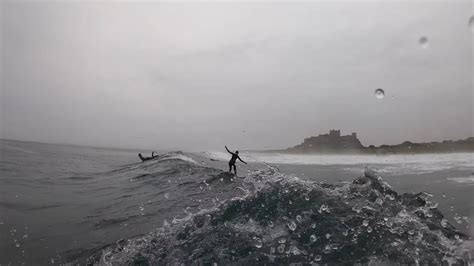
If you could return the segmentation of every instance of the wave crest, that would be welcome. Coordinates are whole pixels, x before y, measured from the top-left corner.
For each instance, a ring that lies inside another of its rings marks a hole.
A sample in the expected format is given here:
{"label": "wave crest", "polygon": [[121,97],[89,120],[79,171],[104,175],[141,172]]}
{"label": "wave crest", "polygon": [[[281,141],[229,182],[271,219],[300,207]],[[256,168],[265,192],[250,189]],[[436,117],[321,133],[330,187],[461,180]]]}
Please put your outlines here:
{"label": "wave crest", "polygon": [[407,264],[422,264],[458,263],[467,262],[470,255],[460,252],[459,246],[467,241],[467,236],[459,232],[444,219],[442,214],[430,200],[430,194],[424,193],[399,195],[373,171],[367,169],[364,176],[349,182],[334,184],[304,181],[281,173],[274,167],[252,172],[245,178],[240,188],[246,192],[245,196],[224,201],[210,210],[203,210],[166,224],[161,228],[145,236],[118,242],[90,258],[90,262],[107,265],[147,263],[152,264],[209,264],[215,262],[228,264],[233,262],[259,264],[283,264],[303,262],[332,263],[367,263],[371,261]]}

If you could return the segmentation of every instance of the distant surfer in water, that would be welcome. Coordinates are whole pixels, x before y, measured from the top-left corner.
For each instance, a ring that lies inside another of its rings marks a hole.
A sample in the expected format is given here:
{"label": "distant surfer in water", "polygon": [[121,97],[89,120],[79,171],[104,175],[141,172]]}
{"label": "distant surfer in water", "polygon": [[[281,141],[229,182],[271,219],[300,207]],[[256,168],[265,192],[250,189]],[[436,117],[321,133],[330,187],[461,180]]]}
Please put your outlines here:
{"label": "distant surfer in water", "polygon": [[152,156],[150,157],[145,157],[140,153],[139,152],[138,156],[142,161],[143,162],[145,161],[154,159],[154,158],[158,157],[158,155],[154,155],[154,152],[152,152]]}
{"label": "distant surfer in water", "polygon": [[240,158],[238,154],[240,153],[237,151],[234,153],[230,151],[227,147],[228,146],[225,146],[226,150],[232,155],[232,157],[229,162],[229,173],[231,173],[232,167],[233,167],[235,175],[237,175],[236,166],[235,164],[237,159],[238,159],[242,162],[246,164],[248,164]]}

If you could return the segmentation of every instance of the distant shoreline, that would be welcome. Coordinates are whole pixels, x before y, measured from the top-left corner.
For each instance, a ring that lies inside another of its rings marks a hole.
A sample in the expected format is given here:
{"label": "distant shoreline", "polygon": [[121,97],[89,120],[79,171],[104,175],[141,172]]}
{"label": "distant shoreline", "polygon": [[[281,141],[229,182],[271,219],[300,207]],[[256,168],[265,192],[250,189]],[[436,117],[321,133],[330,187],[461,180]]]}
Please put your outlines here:
{"label": "distant shoreline", "polygon": [[372,154],[380,155],[384,154],[388,155],[393,154],[420,154],[453,153],[474,152],[474,137],[454,141],[452,140],[445,140],[441,142],[434,142],[418,143],[407,141],[397,145],[363,146],[357,137],[356,132],[346,136],[341,136],[339,130],[331,130],[329,134],[325,134],[314,137],[306,138],[303,143],[296,146],[281,150],[263,150],[258,152],[271,153],[298,154],[336,154],[374,155]]}
{"label": "distant shoreline", "polygon": [[286,150],[245,150],[248,152],[264,153],[273,154],[299,155],[410,155],[433,154],[454,154],[459,153],[474,154],[474,150],[464,150],[442,151],[429,151],[407,152],[399,151],[401,152],[391,151],[347,151],[329,152],[325,152],[321,151],[321,152],[316,151],[308,152],[293,152],[295,151],[290,152]]}

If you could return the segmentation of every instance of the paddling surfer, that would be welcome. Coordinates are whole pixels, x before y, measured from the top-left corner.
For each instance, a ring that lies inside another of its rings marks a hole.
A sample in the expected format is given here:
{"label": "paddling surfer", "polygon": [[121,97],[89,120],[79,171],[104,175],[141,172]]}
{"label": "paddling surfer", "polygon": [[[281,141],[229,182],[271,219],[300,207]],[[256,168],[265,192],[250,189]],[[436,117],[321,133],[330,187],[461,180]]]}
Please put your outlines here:
{"label": "paddling surfer", "polygon": [[145,157],[140,153],[139,152],[138,156],[142,161],[143,162],[148,161],[146,160],[151,160],[157,157],[158,157],[158,155],[154,155],[154,152],[152,152],[152,156],[150,157]]}

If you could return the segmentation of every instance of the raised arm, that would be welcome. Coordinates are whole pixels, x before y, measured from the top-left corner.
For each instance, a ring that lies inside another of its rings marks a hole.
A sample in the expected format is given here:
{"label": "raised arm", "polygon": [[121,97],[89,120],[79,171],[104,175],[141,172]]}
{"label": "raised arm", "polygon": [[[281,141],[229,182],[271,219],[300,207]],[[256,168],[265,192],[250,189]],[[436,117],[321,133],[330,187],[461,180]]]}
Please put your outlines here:
{"label": "raised arm", "polygon": [[227,151],[228,152],[233,155],[234,153],[230,151],[227,147],[226,145],[225,147]]}
{"label": "raised arm", "polygon": [[238,158],[239,160],[244,163],[247,164],[245,161],[243,161],[239,156]]}

